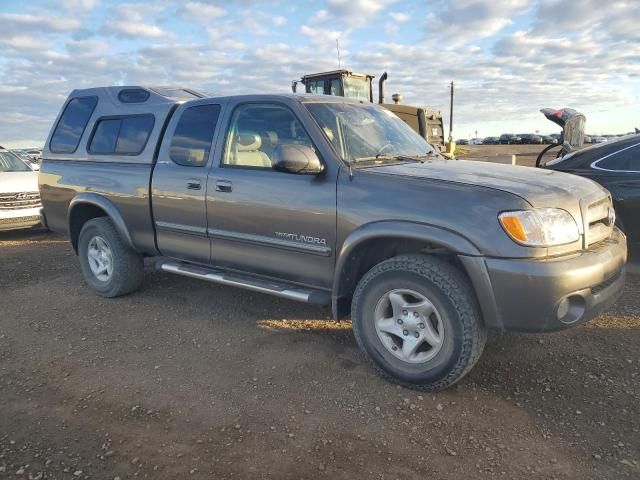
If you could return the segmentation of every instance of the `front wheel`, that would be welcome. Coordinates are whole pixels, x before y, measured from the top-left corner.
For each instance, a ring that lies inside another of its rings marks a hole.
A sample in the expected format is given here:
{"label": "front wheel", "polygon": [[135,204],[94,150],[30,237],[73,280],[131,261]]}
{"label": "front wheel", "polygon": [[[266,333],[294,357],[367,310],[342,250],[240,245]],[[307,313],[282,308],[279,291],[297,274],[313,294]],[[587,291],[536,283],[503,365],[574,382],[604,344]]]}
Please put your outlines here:
{"label": "front wheel", "polygon": [[482,325],[478,305],[470,283],[455,267],[440,259],[425,255],[403,255],[382,262],[371,269],[360,281],[354,294],[351,314],[355,338],[376,370],[386,379],[410,388],[431,391],[442,390],[454,384],[470,371],[480,357],[486,341],[486,330]]}

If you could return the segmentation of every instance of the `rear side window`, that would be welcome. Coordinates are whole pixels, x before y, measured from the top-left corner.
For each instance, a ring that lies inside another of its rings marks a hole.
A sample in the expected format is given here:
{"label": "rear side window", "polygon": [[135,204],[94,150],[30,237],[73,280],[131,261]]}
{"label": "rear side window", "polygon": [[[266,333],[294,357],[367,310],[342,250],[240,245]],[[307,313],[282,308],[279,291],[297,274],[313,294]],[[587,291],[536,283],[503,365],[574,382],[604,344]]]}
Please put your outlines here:
{"label": "rear side window", "polygon": [[50,142],[50,150],[54,153],[72,153],[76,151],[81,137],[96,106],[98,99],[97,97],[78,97],[69,101],[55,129]]}
{"label": "rear side window", "polygon": [[209,155],[215,130],[221,107],[218,105],[200,105],[187,108],[183,113],[176,127],[170,146],[170,157],[175,163],[186,166],[204,166],[207,162]]}
{"label": "rear side window", "polygon": [[121,122],[118,118],[111,120],[102,120],[98,121],[96,128],[89,147],[89,151],[92,153],[104,154],[115,152],[115,146]]}
{"label": "rear side window", "polygon": [[612,171],[631,172],[636,173],[640,172],[640,144],[634,148],[630,148],[617,152],[606,158],[596,162],[594,166],[599,169],[602,169]]}
{"label": "rear side window", "polygon": [[155,122],[154,116],[149,114],[124,117],[108,118],[99,119],[97,123],[88,149],[91,154],[97,154],[138,155],[143,151]]}

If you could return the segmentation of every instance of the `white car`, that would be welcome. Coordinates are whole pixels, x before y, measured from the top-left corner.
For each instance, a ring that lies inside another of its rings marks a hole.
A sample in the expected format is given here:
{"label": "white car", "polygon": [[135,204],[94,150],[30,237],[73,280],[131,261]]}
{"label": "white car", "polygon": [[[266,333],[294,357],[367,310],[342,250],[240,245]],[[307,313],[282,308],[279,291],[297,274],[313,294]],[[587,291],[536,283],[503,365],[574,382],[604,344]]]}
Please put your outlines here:
{"label": "white car", "polygon": [[0,149],[0,231],[28,228],[41,224],[45,225],[38,186],[38,173],[26,165],[24,161],[11,151],[4,149]]}
{"label": "white car", "polygon": [[474,138],[470,140],[469,141],[469,145],[482,145],[483,143],[483,139],[479,138]]}
{"label": "white car", "polygon": [[12,153],[16,154],[19,158],[20,157],[32,170],[39,171],[40,167],[36,159],[27,153],[23,151],[13,151]]}

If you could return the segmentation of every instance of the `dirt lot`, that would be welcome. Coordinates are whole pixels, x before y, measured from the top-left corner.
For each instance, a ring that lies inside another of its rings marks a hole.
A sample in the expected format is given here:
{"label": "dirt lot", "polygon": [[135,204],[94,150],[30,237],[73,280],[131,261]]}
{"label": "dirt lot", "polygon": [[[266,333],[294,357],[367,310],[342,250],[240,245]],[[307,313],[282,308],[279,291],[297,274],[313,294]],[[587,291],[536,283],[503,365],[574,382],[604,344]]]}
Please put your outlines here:
{"label": "dirt lot", "polygon": [[348,323],[332,323],[327,310],[162,273],[150,272],[141,291],[123,298],[108,300],[96,297],[82,280],[76,257],[64,239],[52,234],[28,232],[0,235],[0,478],[98,478],[211,479],[376,478],[383,479],[468,478],[533,479],[640,478],[640,276],[630,276],[624,297],[612,311],[586,326],[553,335],[510,335],[493,338],[478,366],[455,389],[434,395],[401,389],[379,379],[365,363],[356,346]]}
{"label": "dirt lot", "polygon": [[[516,154],[516,161],[517,165],[534,166],[537,156],[547,145],[462,145],[457,147],[456,157],[462,159],[472,159],[502,163],[511,163],[511,156]],[[558,147],[551,150],[544,158],[545,162],[554,159],[560,148]]]}

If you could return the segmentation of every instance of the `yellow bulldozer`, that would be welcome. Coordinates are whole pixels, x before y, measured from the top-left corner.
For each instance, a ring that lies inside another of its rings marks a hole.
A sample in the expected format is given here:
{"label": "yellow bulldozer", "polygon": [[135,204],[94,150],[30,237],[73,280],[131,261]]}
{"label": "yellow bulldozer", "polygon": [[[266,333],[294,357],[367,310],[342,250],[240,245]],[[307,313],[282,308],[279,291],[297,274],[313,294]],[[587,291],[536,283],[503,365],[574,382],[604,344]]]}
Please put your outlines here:
{"label": "yellow bulldozer", "polygon": [[[362,99],[362,101],[374,102],[372,82],[375,77],[369,74],[358,73],[344,69],[304,75],[301,79],[292,81],[292,89],[294,93],[298,91],[298,85],[303,84],[305,93],[323,95],[331,95]],[[392,94],[392,103],[385,103],[385,83],[388,77],[387,72],[383,72],[378,82],[378,103],[394,113],[425,139],[429,143],[441,151],[446,150],[442,116],[440,110],[424,107],[400,104],[402,97],[398,94]]]}

